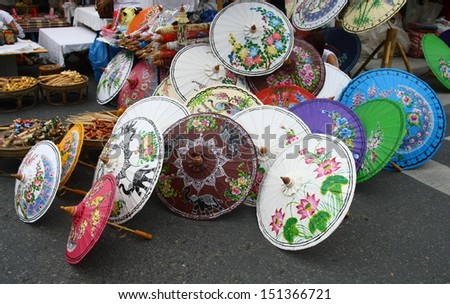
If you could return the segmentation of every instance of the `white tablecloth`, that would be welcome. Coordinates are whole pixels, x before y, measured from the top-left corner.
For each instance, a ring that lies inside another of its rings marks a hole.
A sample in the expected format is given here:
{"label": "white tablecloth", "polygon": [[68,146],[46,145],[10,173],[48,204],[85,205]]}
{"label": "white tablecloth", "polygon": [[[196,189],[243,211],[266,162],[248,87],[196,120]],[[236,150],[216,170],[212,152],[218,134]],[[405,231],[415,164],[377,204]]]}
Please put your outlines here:
{"label": "white tablecloth", "polygon": [[64,66],[64,55],[70,54],[70,53],[88,50],[93,42],[96,36],[95,32],[84,27],[62,27],[58,28],[41,28],[39,31],[39,38],[38,43],[43,47],[48,50],[47,58],[52,62]]}
{"label": "white tablecloth", "polygon": [[11,45],[7,44],[0,46],[0,55],[11,54],[33,53],[37,49],[43,48],[42,47],[42,46],[30,40],[17,39],[19,40],[15,43]]}
{"label": "white tablecloth", "polygon": [[74,26],[79,26],[84,25],[96,31],[100,31],[102,26],[106,26],[105,25],[112,20],[110,19],[104,19],[100,18],[98,13],[95,9],[95,6],[80,7],[80,6],[75,9],[73,23]]}

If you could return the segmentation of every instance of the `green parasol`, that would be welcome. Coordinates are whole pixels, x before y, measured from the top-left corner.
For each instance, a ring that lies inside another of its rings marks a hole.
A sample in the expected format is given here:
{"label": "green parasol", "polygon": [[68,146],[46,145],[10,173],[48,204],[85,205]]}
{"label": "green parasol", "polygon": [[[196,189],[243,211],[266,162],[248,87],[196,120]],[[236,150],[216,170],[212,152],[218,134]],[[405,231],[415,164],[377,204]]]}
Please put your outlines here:
{"label": "green parasol", "polygon": [[422,47],[425,59],[428,65],[434,74],[441,83],[448,89],[450,89],[450,49],[446,43],[442,39],[438,37],[433,34],[426,34],[422,39]]}
{"label": "green parasol", "polygon": [[383,169],[400,147],[405,133],[405,127],[406,115],[401,105],[394,101],[389,99],[376,99],[366,102],[354,108],[354,112],[359,118],[365,129],[367,141],[367,151],[362,165],[357,174],[357,183],[365,181],[369,179]]}

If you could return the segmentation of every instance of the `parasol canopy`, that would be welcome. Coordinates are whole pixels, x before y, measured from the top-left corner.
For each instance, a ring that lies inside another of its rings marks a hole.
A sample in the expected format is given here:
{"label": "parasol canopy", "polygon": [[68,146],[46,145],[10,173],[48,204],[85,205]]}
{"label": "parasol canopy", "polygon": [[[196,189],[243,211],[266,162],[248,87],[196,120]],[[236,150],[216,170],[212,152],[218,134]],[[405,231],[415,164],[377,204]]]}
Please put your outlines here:
{"label": "parasol canopy", "polygon": [[269,169],[277,156],[287,147],[294,144],[311,132],[307,125],[297,116],[284,108],[265,105],[251,108],[242,111],[233,116],[234,120],[243,126],[246,131],[250,134],[254,144],[258,151],[258,163],[257,176],[254,184],[245,202],[246,205],[255,207],[260,185],[265,172]]}
{"label": "parasol canopy", "polygon": [[340,224],[350,207],[354,194],[356,182],[356,173],[352,154],[345,144],[336,138],[320,134],[310,134],[301,141],[285,149],[276,159],[267,172],[261,186],[257,204],[257,217],[259,227],[264,237],[276,247],[286,250],[301,250],[317,245],[328,237]]}
{"label": "parasol canopy", "polygon": [[171,98],[163,96],[152,96],[143,99],[133,104],[125,110],[114,125],[114,129],[118,129],[131,120],[140,117],[145,117],[154,122],[160,132],[164,133],[168,127],[180,119],[190,115],[189,110],[181,103]]}
{"label": "parasol canopy", "polygon": [[133,34],[133,33],[138,31],[138,32],[143,30],[153,22],[151,21],[156,20],[156,19],[162,10],[162,7],[155,5],[156,6],[151,6],[143,9],[135,16],[133,18],[129,24],[125,33],[128,35]]}
{"label": "parasol canopy", "polygon": [[179,50],[173,59],[170,68],[170,78],[175,90],[183,100],[187,100],[197,92],[207,87],[222,84],[229,84],[236,85],[237,81],[237,76],[226,68],[214,55],[209,44],[197,44],[186,46]]}
{"label": "parasol canopy", "polygon": [[83,144],[84,134],[84,129],[83,124],[76,124],[71,127],[63,138],[57,146],[59,150],[60,154],[61,162],[61,176],[59,185],[59,189],[65,185],[77,164]]}
{"label": "parasol canopy", "polygon": [[77,264],[86,256],[96,243],[100,237],[106,225],[112,209],[116,184],[115,177],[111,174],[107,174],[97,180],[81,202],[77,206],[64,207],[73,217],[69,235],[66,246],[66,252],[65,254],[67,262],[71,264]]}
{"label": "parasol canopy", "polygon": [[443,40],[446,44],[446,45],[450,47],[450,29],[448,29],[444,31],[439,34],[439,38]]}
{"label": "parasol canopy", "polygon": [[119,93],[123,86],[124,86],[133,66],[134,53],[125,49],[116,54],[108,64],[101,76],[98,83],[97,88],[97,102],[100,104],[106,104],[114,99]]}
{"label": "parasol canopy", "polygon": [[366,150],[366,138],[364,128],[360,120],[353,112],[350,108],[336,101],[328,99],[317,98],[299,104],[289,110],[303,120],[313,133],[318,133],[327,135],[331,135],[343,141],[351,151],[355,162],[356,170],[359,170],[364,158]]}
{"label": "parasol canopy", "polygon": [[292,85],[276,85],[264,89],[260,91],[256,94],[257,98],[261,100],[265,105],[269,105],[282,107],[288,109],[297,104],[304,101],[315,98],[313,94],[306,90],[298,86]]}
{"label": "parasol canopy", "polygon": [[255,106],[263,104],[257,97],[247,90],[234,85],[214,85],[206,88],[198,92],[188,101],[187,106],[191,113],[205,113],[209,112],[216,113],[228,116],[232,116],[240,111]]}
{"label": "parasol canopy", "polygon": [[359,118],[365,129],[367,141],[367,149],[364,160],[359,171],[357,173],[357,182],[359,183],[367,180],[371,178],[383,169],[398,149],[403,139],[405,127],[405,113],[402,107],[394,101],[387,99],[375,99],[364,103],[354,108],[354,112]]}
{"label": "parasol canopy", "polygon": [[[428,84],[412,74],[401,70],[390,68],[381,68],[368,71],[359,75],[351,80],[339,97],[339,101],[353,109],[358,105],[373,99],[386,98],[396,101],[402,106],[406,114],[406,133],[398,151],[393,157],[391,161],[403,169],[411,169],[422,165],[434,156],[442,145],[446,130],[446,115],[443,107],[438,97],[434,91]],[[389,164],[386,169],[394,169],[393,165]]]}
{"label": "parasol canopy", "polygon": [[448,89],[450,89],[450,48],[442,39],[438,37],[433,34],[426,34],[422,39],[422,47],[425,59],[428,65],[433,73],[442,84]]}
{"label": "parasol canopy", "polygon": [[338,59],[339,67],[344,73],[349,73],[357,63],[360,57],[361,53],[361,42],[359,36],[356,34],[348,32],[343,29],[339,27],[332,27],[323,29],[319,32],[323,35],[325,42],[325,48],[328,49],[334,53]]}
{"label": "parasol canopy", "polygon": [[343,89],[347,86],[351,79],[348,75],[338,68],[330,64],[325,63],[326,75],[324,84],[317,96],[319,98],[325,98],[334,99],[338,97],[341,93]]}
{"label": "parasol canopy", "polygon": [[296,85],[305,89],[315,95],[319,92],[323,85],[325,80],[326,73],[324,63],[321,56],[313,46],[307,42],[297,37],[295,39],[295,44],[291,53],[288,58],[280,68],[268,75],[256,77],[248,77],[247,79],[250,90],[256,94],[260,91],[268,87],[278,85]]}
{"label": "parasol canopy", "polygon": [[164,166],[158,182],[157,193],[166,206],[172,211],[179,215],[190,219],[201,220],[207,220],[216,218],[233,210],[245,201],[256,178],[257,162],[257,152],[249,135],[244,128],[232,119],[222,115],[213,113],[194,114],[182,119],[166,131],[164,135],[165,145],[165,153]]}
{"label": "parasol canopy", "polygon": [[292,51],[293,43],[293,28],[289,20],[284,13],[271,4],[263,2],[236,2],[228,5],[218,12],[211,24],[209,38],[213,52],[218,59],[231,71],[237,74],[248,76],[268,75],[280,67]]}
{"label": "parasol canopy", "polygon": [[391,19],[402,7],[408,0],[375,0],[371,1],[365,0],[351,0],[350,3],[346,9],[343,17],[343,21],[342,25],[345,30],[352,33],[359,33],[367,31]]}
{"label": "parasol canopy", "polygon": [[34,145],[25,156],[22,161],[15,176],[16,177],[14,203],[16,212],[22,222],[32,223],[41,218],[49,208],[57,192],[61,176],[61,160],[60,153],[57,146],[51,141],[47,140],[43,140]]}
{"label": "parasol canopy", "polygon": [[173,86],[169,76],[163,79],[154,91],[153,96],[165,96],[178,101],[179,102],[184,104],[185,102],[178,94],[175,90]]}
{"label": "parasol canopy", "polygon": [[325,1],[309,0],[299,0],[295,6],[291,19],[293,24],[297,29],[306,31],[315,29],[325,25],[336,17],[347,4],[347,0],[329,0]]}
{"label": "parasol canopy", "polygon": [[127,221],[139,212],[150,197],[155,186],[162,167],[163,157],[163,145],[162,136],[159,131],[154,122],[145,117],[134,117],[123,123],[120,128],[114,128],[110,138],[103,149],[99,159],[94,177],[94,182],[102,176],[110,173],[114,175],[117,183],[113,207],[111,214],[110,221],[116,223],[122,223]]}
{"label": "parasol canopy", "polygon": [[133,67],[131,71],[119,93],[118,97],[117,108],[126,108],[136,102],[142,99],[153,95],[154,92],[158,85],[158,73],[157,69],[154,65],[150,64],[145,60],[141,60]]}

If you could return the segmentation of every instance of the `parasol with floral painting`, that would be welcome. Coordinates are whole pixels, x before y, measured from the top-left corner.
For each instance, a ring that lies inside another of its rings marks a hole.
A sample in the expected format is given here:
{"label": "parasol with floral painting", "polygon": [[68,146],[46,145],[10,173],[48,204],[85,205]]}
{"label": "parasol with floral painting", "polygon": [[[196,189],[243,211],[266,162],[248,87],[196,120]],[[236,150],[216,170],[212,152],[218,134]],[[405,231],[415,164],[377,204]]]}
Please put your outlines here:
{"label": "parasol with floral painting", "polygon": [[65,185],[69,179],[78,162],[81,151],[83,145],[84,133],[84,129],[83,124],[76,124],[71,127],[63,138],[57,146],[59,150],[61,158],[61,176],[59,186],[60,189],[64,188]]}
{"label": "parasol with floral painting", "polygon": [[242,126],[232,119],[223,115],[211,113],[194,114],[182,119],[166,131],[164,135],[165,149],[164,165],[158,182],[157,193],[166,206],[172,211],[181,216],[196,220],[208,220],[216,218],[230,212],[243,203],[248,195],[256,177],[257,167],[257,151],[249,135]]}
{"label": "parasol with floral painting", "polygon": [[356,171],[351,151],[342,141],[329,135],[315,134],[310,134],[298,143],[287,148],[279,155],[266,173],[261,186],[257,204],[257,217],[259,227],[264,237],[273,245],[284,250],[300,250],[312,247],[320,243],[330,236],[343,220],[351,205],[356,185]]}
{"label": "parasol with floral painting", "polygon": [[433,34],[426,34],[422,39],[421,43],[425,59],[428,65],[438,80],[448,89],[450,89],[450,48],[445,41],[438,37]]}
{"label": "parasol with floral painting", "polygon": [[313,94],[306,90],[298,86],[294,85],[276,85],[264,89],[258,92],[256,95],[265,105],[269,105],[282,107],[288,109],[301,102],[311,99],[316,98]]}
{"label": "parasol with floral painting", "polygon": [[315,29],[325,25],[329,22],[333,20],[344,8],[347,3],[347,0],[300,0],[296,3],[291,19],[293,25],[300,30],[306,31]]}

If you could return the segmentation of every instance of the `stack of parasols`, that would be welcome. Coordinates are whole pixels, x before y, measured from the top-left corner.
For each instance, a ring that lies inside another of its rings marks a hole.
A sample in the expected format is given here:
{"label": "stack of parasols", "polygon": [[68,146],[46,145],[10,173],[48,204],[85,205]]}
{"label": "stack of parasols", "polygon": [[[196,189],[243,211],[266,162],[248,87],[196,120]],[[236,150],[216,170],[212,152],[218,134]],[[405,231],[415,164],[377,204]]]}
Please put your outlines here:
{"label": "stack of parasols", "polygon": [[[256,207],[256,219],[263,235],[274,246],[287,250],[302,250],[319,244],[333,233],[348,213],[354,196],[356,184],[367,181],[382,170],[408,170],[421,166],[434,156],[442,144],[446,128],[445,112],[435,92],[423,81],[409,72],[390,68],[380,68],[365,72],[352,79],[341,70],[329,67],[322,62],[320,54],[308,43],[294,34],[294,27],[309,30],[317,28],[335,17],[347,1],[329,1],[326,7],[305,7],[306,1],[298,1],[293,12],[292,23],[280,10],[266,2],[238,2],[230,4],[218,12],[208,29],[208,41],[179,48],[170,63],[169,75],[161,81],[151,60],[141,61],[135,65],[136,54],[129,50],[122,50],[106,67],[97,88],[97,101],[102,104],[110,103],[119,94],[117,118],[96,164],[92,189],[85,191],[69,188],[66,184],[78,158],[88,128],[73,117],[73,126],[58,146],[46,140],[35,146],[24,159],[17,173],[15,204],[18,216],[25,222],[35,222],[48,209],[58,190],[70,190],[85,195],[80,205],[63,208],[73,216],[66,252],[67,262],[79,263],[96,242],[106,224],[115,225],[150,239],[150,234],[121,226],[144,208],[154,190],[167,208],[179,216],[194,220],[212,220],[229,213],[242,205]],[[185,20],[179,15],[176,30],[181,31]],[[372,19],[367,16],[358,20],[362,23]],[[141,54],[156,54],[147,48]]]}

